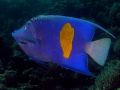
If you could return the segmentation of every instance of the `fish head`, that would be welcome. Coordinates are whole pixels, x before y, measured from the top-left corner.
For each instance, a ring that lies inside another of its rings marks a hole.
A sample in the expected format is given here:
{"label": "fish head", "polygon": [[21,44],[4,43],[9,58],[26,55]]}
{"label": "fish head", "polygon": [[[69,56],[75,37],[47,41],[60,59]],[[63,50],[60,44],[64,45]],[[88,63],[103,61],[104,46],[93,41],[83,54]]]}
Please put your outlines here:
{"label": "fish head", "polygon": [[35,39],[33,31],[32,33],[32,28],[31,30],[29,26],[28,28],[26,24],[24,27],[23,25],[23,27],[12,32],[12,35],[13,37],[20,46],[28,46],[30,44],[35,44]]}
{"label": "fish head", "polygon": [[[31,60],[36,60],[36,62],[40,62],[37,60],[40,60],[40,58],[42,58],[42,55],[40,48],[41,48],[40,45],[40,41],[39,39],[39,43],[38,45],[38,40],[36,38],[36,33],[34,33],[34,27],[31,25],[26,25],[28,24],[25,25],[21,28],[17,30],[16,30],[13,32],[12,33],[13,38],[15,39],[17,43],[24,52],[31,58],[33,59]],[[43,59],[41,59],[41,60],[42,61]]]}

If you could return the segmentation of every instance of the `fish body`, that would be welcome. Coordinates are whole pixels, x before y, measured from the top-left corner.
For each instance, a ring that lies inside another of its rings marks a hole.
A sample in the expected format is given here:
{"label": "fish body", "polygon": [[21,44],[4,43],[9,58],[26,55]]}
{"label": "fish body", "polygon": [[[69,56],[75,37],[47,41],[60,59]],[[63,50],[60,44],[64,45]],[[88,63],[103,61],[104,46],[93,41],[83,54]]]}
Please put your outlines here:
{"label": "fish body", "polygon": [[[95,30],[98,28],[104,31],[113,37],[115,37],[105,29],[100,26],[96,24],[85,20],[69,17],[54,15],[40,15],[40,16],[33,18],[30,20],[18,30],[12,33],[12,35],[24,52],[35,61],[39,63],[42,61],[43,62],[52,62],[66,68],[73,70],[73,71],[82,73],[86,75],[93,75],[90,71],[88,65],[88,55],[92,57],[98,64],[103,65],[104,65],[108,52],[110,45],[111,42],[109,38],[98,40],[91,43],[95,33]],[[97,44],[97,46],[101,45],[100,48],[98,47],[94,49],[94,48]],[[103,53],[101,56],[97,53],[101,53],[102,52],[104,52],[104,56]],[[98,60],[97,57],[101,59]],[[105,49],[105,50],[103,49],[104,47]]]}

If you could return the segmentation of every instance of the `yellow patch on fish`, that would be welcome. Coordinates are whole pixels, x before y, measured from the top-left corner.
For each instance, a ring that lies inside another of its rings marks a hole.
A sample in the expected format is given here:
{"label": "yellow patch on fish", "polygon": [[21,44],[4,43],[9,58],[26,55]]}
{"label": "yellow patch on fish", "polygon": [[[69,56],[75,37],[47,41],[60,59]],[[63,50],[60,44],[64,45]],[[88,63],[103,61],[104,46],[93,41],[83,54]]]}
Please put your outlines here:
{"label": "yellow patch on fish", "polygon": [[74,37],[74,28],[72,27],[70,23],[65,23],[67,24],[64,24],[60,32],[60,43],[63,53],[64,58],[68,59],[70,56],[72,49],[72,44]]}

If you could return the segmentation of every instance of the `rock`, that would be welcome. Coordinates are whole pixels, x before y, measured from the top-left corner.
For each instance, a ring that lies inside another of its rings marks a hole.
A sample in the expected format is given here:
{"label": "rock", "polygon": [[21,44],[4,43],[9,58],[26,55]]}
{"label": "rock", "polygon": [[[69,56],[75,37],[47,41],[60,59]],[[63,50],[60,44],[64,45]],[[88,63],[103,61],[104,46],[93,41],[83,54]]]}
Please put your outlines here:
{"label": "rock", "polygon": [[2,61],[0,59],[0,74],[4,73],[4,69]]}
{"label": "rock", "polygon": [[115,89],[118,90],[120,90],[120,88]]}
{"label": "rock", "polygon": [[3,66],[3,68],[7,68],[7,65],[8,63],[11,59],[12,51],[10,47],[8,46],[4,40],[4,38],[0,37],[0,62]]}
{"label": "rock", "polygon": [[113,3],[112,7],[110,9],[109,16],[113,21],[114,24],[120,26],[120,3],[118,2],[114,2],[116,3]]}
{"label": "rock", "polygon": [[120,55],[120,39],[118,39],[115,43],[113,49],[116,55],[117,54],[119,57]]}
{"label": "rock", "polygon": [[7,88],[3,85],[5,84],[0,84],[0,90],[7,90]]}
{"label": "rock", "polygon": [[6,70],[4,74],[5,76],[4,75],[5,79],[4,82],[6,86],[11,87],[12,86],[13,87],[17,85],[16,75],[16,71],[10,70]]}
{"label": "rock", "polygon": [[108,62],[106,66],[105,66],[101,72],[96,78],[94,83],[95,84],[88,88],[90,89],[87,90],[110,90],[108,89],[113,90],[115,90],[113,89],[117,87],[117,89],[120,85],[119,81],[120,81],[118,78],[119,78],[120,74],[120,60],[112,60]]}

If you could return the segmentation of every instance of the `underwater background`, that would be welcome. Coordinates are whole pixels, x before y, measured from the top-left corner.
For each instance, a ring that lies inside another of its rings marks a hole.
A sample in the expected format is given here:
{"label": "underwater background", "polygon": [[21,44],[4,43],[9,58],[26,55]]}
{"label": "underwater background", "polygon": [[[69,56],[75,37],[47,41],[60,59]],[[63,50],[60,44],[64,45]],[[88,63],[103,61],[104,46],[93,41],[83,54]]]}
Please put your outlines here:
{"label": "underwater background", "polygon": [[[120,0],[0,0],[0,90],[120,90]],[[47,66],[43,65],[39,65],[34,62],[27,57],[21,50],[17,44],[16,44],[11,35],[11,32],[19,28],[27,21],[33,17],[39,15],[59,15],[70,16],[78,18],[81,18],[96,22],[102,26],[103,26],[116,36],[116,39],[112,39],[112,43],[108,58],[106,63],[104,67],[103,67],[97,72],[96,77],[90,77],[67,70],[56,65],[51,64]]]}

